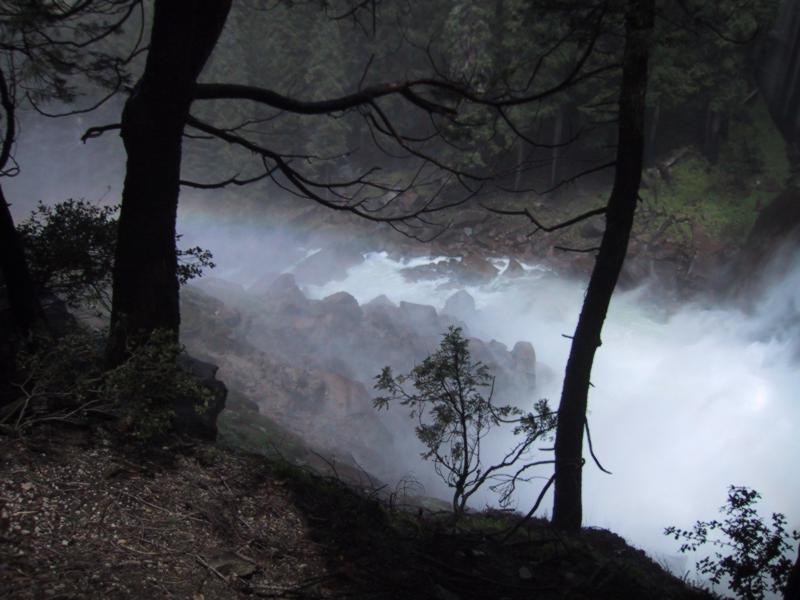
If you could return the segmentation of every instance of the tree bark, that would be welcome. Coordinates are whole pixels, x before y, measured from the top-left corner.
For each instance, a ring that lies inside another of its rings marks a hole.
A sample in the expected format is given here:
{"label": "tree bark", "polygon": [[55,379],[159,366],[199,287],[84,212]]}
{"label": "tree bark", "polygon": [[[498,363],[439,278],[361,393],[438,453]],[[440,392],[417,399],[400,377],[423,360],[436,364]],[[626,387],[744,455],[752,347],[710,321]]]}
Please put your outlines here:
{"label": "tree bark", "polygon": [[231,0],[156,0],[150,46],[144,72],[125,104],[122,117],[121,134],[127,154],[127,168],[123,191],[114,269],[111,324],[107,350],[107,365],[113,366],[123,361],[132,346],[158,328],[171,331],[177,335],[180,324],[175,236],[183,131],[193,97],[195,84],[220,35],[231,6]]}
{"label": "tree bark", "polygon": [[22,244],[15,227],[9,207],[0,186],[0,270],[3,276],[14,325],[15,333],[21,338],[25,338],[33,331],[43,325],[44,319],[36,288],[31,278],[25,258]]}
{"label": "tree bark", "polygon": [[654,0],[629,0],[626,12],[626,29],[619,111],[618,140],[615,179],[606,214],[606,227],[571,346],[559,408],[555,447],[556,471],[553,516],[553,524],[563,531],[576,532],[580,530],[582,518],[582,448],[591,371],[596,350],[601,344],[601,332],[611,298],[625,258],[637,202],[643,162],[645,101],[647,77],[649,35],[654,21]]}
{"label": "tree bark", "polygon": [[[15,395],[9,385],[16,373],[16,355],[21,341],[30,339],[32,333],[46,332],[44,315],[39,298],[38,291],[31,277],[25,257],[24,250],[1,186],[0,187],[0,272],[8,300],[11,316],[10,322],[3,326],[4,319],[0,319],[0,406]],[[16,135],[15,104],[4,74],[0,68],[0,105],[4,113],[4,130],[0,152],[0,174],[4,174],[11,159],[12,147]]]}
{"label": "tree bark", "polygon": [[786,586],[784,590],[784,600],[797,600],[800,596],[800,546],[798,546],[798,554],[795,563],[790,571]]}

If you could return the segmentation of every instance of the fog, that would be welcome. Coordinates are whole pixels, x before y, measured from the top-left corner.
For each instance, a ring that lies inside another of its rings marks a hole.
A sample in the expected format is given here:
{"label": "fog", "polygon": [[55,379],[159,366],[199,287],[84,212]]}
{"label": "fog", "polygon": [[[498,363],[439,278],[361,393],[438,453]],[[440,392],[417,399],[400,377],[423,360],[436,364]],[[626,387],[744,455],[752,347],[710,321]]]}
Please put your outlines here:
{"label": "fog", "polygon": [[[593,388],[590,393],[590,421],[596,453],[612,475],[603,475],[589,460],[584,491],[586,524],[606,527],[649,549],[671,552],[676,547],[661,536],[663,525],[675,524],[688,525],[700,517],[711,518],[724,499],[728,484],[745,485],[760,490],[767,500],[766,508],[793,515],[800,504],[800,483],[794,475],[800,455],[800,442],[795,434],[800,421],[800,408],[794,395],[800,384],[796,365],[791,362],[792,340],[757,339],[760,323],[768,324],[772,314],[758,312],[749,316],[735,309],[720,310],[695,306],[683,307],[666,316],[638,301],[641,291],[617,295],[612,305],[593,372]],[[519,339],[532,340],[539,360],[559,375],[539,388],[537,396],[558,400],[562,375],[569,349],[569,336],[574,330],[584,287],[578,282],[566,282],[535,271],[524,280],[482,289],[466,288],[476,299],[481,318],[469,324],[481,338],[496,338],[510,347]],[[347,279],[314,291],[321,296],[340,288],[367,302],[379,289],[393,300],[427,301],[441,308],[452,289],[402,283],[395,278],[397,266],[379,254],[353,270]],[[783,294],[798,289],[800,270],[796,270],[767,297],[763,308],[780,301]]]}
{"label": "fog", "polygon": [[[800,464],[800,406],[795,395],[800,386],[795,332],[800,304],[800,260],[791,269],[773,272],[749,307],[721,307],[699,301],[680,306],[656,302],[660,291],[648,286],[615,294],[593,370],[589,417],[595,452],[612,475],[602,474],[589,459],[585,468],[584,511],[586,525],[611,529],[679,570],[691,570],[691,564],[676,558],[677,542],[662,536],[665,525],[689,526],[697,519],[714,519],[730,484],[755,488],[763,494],[762,513],[783,512],[793,527],[799,526],[800,482],[796,475]],[[318,299],[344,289],[362,304],[383,293],[392,300],[431,304],[439,311],[456,289],[464,289],[474,297],[478,311],[467,323],[471,335],[487,340],[496,339],[510,347],[518,340],[529,340],[536,348],[540,383],[531,401],[544,397],[557,407],[565,363],[584,292],[585,281],[563,279],[539,264],[525,264],[525,276],[514,279],[500,277],[483,286],[466,286],[443,278],[410,283],[399,270],[445,257],[395,259],[383,252],[370,252],[362,264],[349,268],[344,279],[303,287],[307,296]],[[218,268],[211,275],[249,286],[265,271],[277,267],[284,272],[320,247],[311,236],[300,241],[279,221],[268,231],[251,220],[191,207],[192,193],[184,193],[179,226],[185,246],[200,245],[213,251]],[[122,176],[71,177],[68,165],[52,169],[50,177],[34,178],[22,176],[5,184],[17,220],[24,218],[38,199],[53,203],[72,196],[107,203],[118,203]],[[65,142],[43,153],[36,149],[36,136],[29,135],[17,158],[31,171],[47,162],[60,166],[62,158],[78,149],[80,124],[65,132]],[[414,471],[422,482],[433,482],[432,466],[409,456],[408,446],[397,442],[399,471]],[[91,141],[98,146],[88,156],[107,155],[112,169],[122,169],[120,143],[115,139]],[[517,494],[516,507],[526,511],[539,489],[532,487]],[[400,441],[414,437],[411,421],[395,419],[405,430],[396,432]],[[548,514],[550,499],[543,502],[541,514]],[[429,485],[428,493],[442,493],[442,488]],[[496,265],[502,268],[507,262],[496,256]]]}
{"label": "fog", "polygon": [[[775,274],[746,309],[737,306],[719,307],[700,301],[680,306],[656,302],[660,290],[647,286],[615,294],[593,370],[589,417],[595,452],[612,475],[602,474],[587,456],[584,490],[585,524],[608,528],[663,560],[675,559],[678,543],[662,535],[667,525],[690,526],[695,520],[715,518],[730,484],[753,487],[763,494],[762,512],[784,512],[797,527],[800,486],[798,478],[800,407],[795,396],[800,384],[796,361],[796,338],[787,324],[797,323],[800,262],[793,269]],[[371,252],[362,264],[349,268],[345,279],[303,288],[308,297],[321,298],[338,291],[349,291],[362,305],[382,293],[394,300],[430,304],[441,310],[448,296],[463,288],[476,299],[477,314],[466,321],[471,335],[487,340],[496,339],[510,347],[518,340],[528,340],[535,346],[540,376],[534,399],[548,397],[556,407],[570,343],[586,282],[562,279],[541,265],[525,264],[525,276],[513,279],[500,276],[485,286],[464,286],[444,278],[409,283],[400,272],[402,268],[445,259],[441,257],[394,259],[384,252]],[[259,267],[269,262],[269,240],[242,224],[214,222],[213,228],[244,241],[249,259],[231,249],[225,239],[214,240],[202,216],[196,214],[187,220],[187,238],[232,253],[230,263],[222,258],[216,275],[251,284]],[[539,489],[526,489],[516,497],[518,509],[526,511]],[[430,481],[431,464],[419,463],[409,467],[423,481]],[[411,435],[413,423],[407,421],[398,436]],[[407,466],[407,452],[401,452],[396,461]],[[672,567],[681,569],[685,562],[671,560]],[[546,515],[550,504],[545,501],[541,513]],[[288,237],[279,238],[284,249]]]}

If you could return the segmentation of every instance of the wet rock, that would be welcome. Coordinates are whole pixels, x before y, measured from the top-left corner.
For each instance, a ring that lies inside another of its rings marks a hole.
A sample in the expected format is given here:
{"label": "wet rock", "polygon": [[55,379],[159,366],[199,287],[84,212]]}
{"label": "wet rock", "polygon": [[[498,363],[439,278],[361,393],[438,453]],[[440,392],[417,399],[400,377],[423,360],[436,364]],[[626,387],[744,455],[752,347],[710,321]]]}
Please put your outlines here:
{"label": "wet rock", "polygon": [[455,276],[458,268],[458,261],[454,259],[447,259],[449,260],[404,268],[400,272],[406,281],[413,283],[426,280],[439,279]]}
{"label": "wet rock", "polygon": [[508,278],[514,278],[519,277],[525,275],[525,270],[521,264],[515,259],[511,258],[508,265],[503,271],[501,275]]}
{"label": "wet rock", "polygon": [[401,313],[408,324],[416,331],[420,333],[427,334],[436,333],[439,328],[439,324],[436,311],[433,306],[401,301],[399,307]]}
{"label": "wet rock", "polygon": [[493,339],[486,345],[493,353],[500,354],[508,354],[508,349],[506,345],[494,339]]}
{"label": "wet rock", "polygon": [[295,278],[292,274],[287,273],[281,275],[277,278],[272,283],[262,297],[267,307],[284,312],[294,314],[303,313],[309,311],[311,303],[306,297],[297,285]]}
{"label": "wet rock", "polygon": [[182,369],[195,377],[202,386],[211,393],[206,406],[198,411],[198,398],[191,396],[183,396],[177,399],[174,404],[173,428],[178,432],[196,438],[211,441],[215,440],[217,436],[217,418],[225,407],[227,392],[225,384],[216,378],[218,367],[213,364],[198,360],[184,353],[179,359],[179,364]]}
{"label": "wet rock", "polygon": [[396,307],[397,305],[390,300],[386,295],[382,294],[367,302],[363,307],[365,309],[369,309],[379,307]]}
{"label": "wet rock", "polygon": [[512,350],[511,355],[514,364],[513,368],[514,378],[519,385],[534,388],[536,384],[536,355],[532,343],[525,341],[518,341]]}
{"label": "wet rock", "polygon": [[447,298],[442,312],[446,314],[451,315],[463,321],[468,321],[474,317],[477,313],[475,300],[469,293],[464,290],[460,290]]}
{"label": "wet rock", "polygon": [[535,370],[536,362],[536,356],[534,348],[530,342],[524,341],[518,341],[510,353],[514,361],[515,369],[519,370],[532,372]]}
{"label": "wet rock", "polygon": [[485,283],[490,281],[498,275],[499,271],[489,260],[482,256],[477,254],[469,254],[464,256],[460,264],[461,276],[462,280],[468,283]]}
{"label": "wet rock", "polygon": [[350,326],[363,318],[363,313],[356,299],[348,292],[338,292],[326,297],[319,302],[319,310],[329,316],[331,320],[346,326]]}
{"label": "wet rock", "polygon": [[305,285],[322,285],[331,281],[339,281],[346,277],[348,269],[360,264],[365,260],[361,249],[352,244],[344,243],[331,245],[308,257],[291,269],[298,283]]}
{"label": "wet rock", "polygon": [[223,350],[236,345],[236,337],[239,329],[243,327],[243,317],[241,311],[232,308],[219,299],[208,294],[194,286],[188,286],[181,294],[181,338],[190,338],[201,333],[214,339],[216,346]]}

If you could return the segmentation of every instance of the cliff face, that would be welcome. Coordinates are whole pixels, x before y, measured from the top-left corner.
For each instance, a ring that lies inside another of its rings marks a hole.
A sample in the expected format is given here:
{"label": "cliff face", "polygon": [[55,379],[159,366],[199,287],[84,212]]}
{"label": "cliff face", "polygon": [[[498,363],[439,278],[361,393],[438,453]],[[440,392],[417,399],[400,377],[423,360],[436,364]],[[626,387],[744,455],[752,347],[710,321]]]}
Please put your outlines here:
{"label": "cliff face", "polygon": [[728,294],[732,297],[749,298],[770,279],[780,277],[790,269],[800,244],[800,190],[795,187],[789,187],[775,198],[772,202],[761,211],[734,265]]}

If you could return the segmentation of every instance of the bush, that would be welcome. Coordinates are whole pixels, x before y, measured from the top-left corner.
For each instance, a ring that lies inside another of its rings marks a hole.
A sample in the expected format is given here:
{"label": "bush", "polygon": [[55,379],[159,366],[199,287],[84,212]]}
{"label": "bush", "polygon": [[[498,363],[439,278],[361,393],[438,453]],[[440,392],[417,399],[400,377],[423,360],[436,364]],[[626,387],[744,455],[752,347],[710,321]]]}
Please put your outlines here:
{"label": "bush", "polygon": [[185,398],[194,398],[197,413],[203,413],[207,408],[212,394],[194,377],[179,367],[178,359],[184,348],[177,342],[172,332],[156,329],[145,342],[136,345],[134,350],[126,361],[112,370],[105,373],[100,393],[116,407],[125,430],[137,439],[146,440],[169,431],[175,413],[174,406]]}
{"label": "bush", "polygon": [[110,303],[110,291],[117,223],[115,216],[117,207],[98,207],[84,201],[69,200],[49,207],[40,203],[27,220],[17,226],[22,239],[31,275],[39,288],[57,295],[71,306],[108,307]]}
{"label": "bush", "polygon": [[800,533],[793,531],[790,536],[786,529],[786,517],[781,513],[772,513],[770,526],[756,511],[754,505],[761,497],[758,492],[745,487],[730,486],[728,494],[727,505],[720,507],[720,512],[728,517],[723,521],[697,521],[691,530],[682,530],[672,526],[665,529],[665,534],[684,541],[680,548],[680,552],[694,551],[708,543],[725,550],[714,553],[714,558],[706,557],[696,563],[697,572],[709,576],[713,584],[719,584],[725,579],[729,579],[730,588],[740,598],[751,600],[763,599],[767,590],[778,594],[786,585],[793,562],[787,557],[791,549],[789,540],[800,541]]}
{"label": "bush", "polygon": [[[70,199],[52,206],[39,204],[28,219],[18,226],[32,277],[40,290],[46,290],[58,296],[71,306],[109,310],[114,254],[117,236],[117,206],[97,206],[85,201]],[[178,277],[181,284],[202,275],[204,269],[215,267],[210,251],[197,247],[178,251]]]}
{"label": "bush", "polygon": [[0,409],[0,425],[15,432],[22,432],[42,422],[82,422],[93,413],[101,413],[117,419],[123,432],[138,440],[149,440],[170,430],[176,403],[193,402],[195,411],[200,414],[207,408],[213,393],[192,375],[180,368],[178,359],[184,350],[169,331],[157,330],[133,351],[125,362],[110,371],[103,371],[102,335],[77,328],[50,345],[41,343],[32,350],[24,350],[18,354],[18,371],[23,379],[12,384],[18,392],[18,398]]}
{"label": "bush", "polygon": [[[460,328],[451,327],[444,336],[438,350],[407,374],[394,377],[390,367],[385,367],[377,379],[375,388],[388,393],[373,400],[376,408],[386,408],[393,401],[400,401],[401,405],[410,407],[410,416],[417,419],[416,434],[427,449],[421,457],[433,461],[436,472],[453,491],[452,507],[456,518],[462,514],[470,497],[487,482],[501,479],[513,489],[514,476],[505,471],[525,457],[534,442],[554,429],[555,417],[544,400],[537,402],[535,413],[524,414],[513,406],[495,406],[492,401],[494,380],[488,368],[480,362],[473,362],[469,350],[469,341],[462,336]],[[481,443],[491,429],[503,423],[515,425],[514,434],[523,434],[523,438],[499,462],[485,468],[481,461]],[[414,388],[413,392],[407,391],[407,382]]]}
{"label": "bush", "polygon": [[76,422],[82,420],[88,412],[110,409],[98,394],[103,378],[100,359],[102,340],[96,333],[75,328],[55,341],[37,340],[20,350],[16,357],[17,380],[10,381],[14,399],[0,407],[0,425],[15,432],[23,432],[40,422],[55,421]]}

